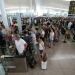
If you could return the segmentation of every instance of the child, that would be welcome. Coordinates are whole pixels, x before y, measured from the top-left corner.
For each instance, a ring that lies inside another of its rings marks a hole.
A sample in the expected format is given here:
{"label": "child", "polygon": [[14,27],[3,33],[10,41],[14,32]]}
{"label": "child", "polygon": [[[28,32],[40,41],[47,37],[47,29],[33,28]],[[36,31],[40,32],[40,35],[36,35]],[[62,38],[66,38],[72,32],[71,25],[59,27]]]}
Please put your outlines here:
{"label": "child", "polygon": [[44,43],[41,37],[39,39],[39,53],[40,51],[39,56],[39,62],[41,59],[41,55],[43,54],[45,47],[44,48]]}
{"label": "child", "polygon": [[41,68],[43,69],[47,69],[47,58],[46,53],[43,53],[42,56]]}

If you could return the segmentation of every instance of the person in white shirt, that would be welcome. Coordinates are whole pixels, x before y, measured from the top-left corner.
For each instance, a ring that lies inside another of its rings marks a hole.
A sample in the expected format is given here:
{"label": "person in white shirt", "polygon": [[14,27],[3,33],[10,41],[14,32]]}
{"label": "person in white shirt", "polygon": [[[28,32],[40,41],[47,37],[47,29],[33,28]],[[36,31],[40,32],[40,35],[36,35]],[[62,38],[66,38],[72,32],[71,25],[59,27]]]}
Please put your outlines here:
{"label": "person in white shirt", "polygon": [[37,23],[36,19],[35,22],[34,20],[35,24]]}
{"label": "person in white shirt", "polygon": [[44,43],[44,41],[45,37],[44,39],[45,33],[45,32],[42,28],[41,31],[41,36]]}
{"label": "person in white shirt", "polygon": [[72,22],[69,22],[68,25],[68,29],[70,29],[72,24]]}
{"label": "person in white shirt", "polygon": [[22,40],[18,34],[14,34],[15,43],[14,50],[11,52],[14,52],[17,48],[17,50],[19,54],[19,55],[23,55],[23,52],[26,51],[27,44],[23,39]]}
{"label": "person in white shirt", "polygon": [[44,43],[42,39],[42,37],[40,37],[39,40],[39,61],[41,61],[41,57],[44,51],[45,47],[44,48]]}
{"label": "person in white shirt", "polygon": [[34,22],[36,26],[37,24],[37,20],[35,18]]}
{"label": "person in white shirt", "polygon": [[54,37],[54,33],[52,28],[51,30],[49,40],[49,48],[51,48],[53,43]]}

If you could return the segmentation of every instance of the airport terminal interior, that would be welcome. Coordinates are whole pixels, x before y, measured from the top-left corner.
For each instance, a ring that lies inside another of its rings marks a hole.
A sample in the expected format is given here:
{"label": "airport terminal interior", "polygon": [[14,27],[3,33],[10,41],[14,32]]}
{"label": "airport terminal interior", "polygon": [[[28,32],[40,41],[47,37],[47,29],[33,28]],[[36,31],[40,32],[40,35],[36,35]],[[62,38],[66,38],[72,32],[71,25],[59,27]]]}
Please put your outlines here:
{"label": "airport terminal interior", "polygon": [[0,0],[0,75],[75,75],[75,0]]}

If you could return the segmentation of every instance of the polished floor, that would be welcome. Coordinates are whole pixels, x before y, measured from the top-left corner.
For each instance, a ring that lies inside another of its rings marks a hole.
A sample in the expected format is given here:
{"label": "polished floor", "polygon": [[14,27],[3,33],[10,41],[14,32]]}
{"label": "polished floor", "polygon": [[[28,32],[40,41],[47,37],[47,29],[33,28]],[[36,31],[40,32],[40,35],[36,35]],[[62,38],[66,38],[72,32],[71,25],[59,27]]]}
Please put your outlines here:
{"label": "polished floor", "polygon": [[75,47],[70,43],[72,42],[67,41],[67,43],[63,43],[62,40],[63,42],[63,37],[61,37],[60,41],[55,45],[57,46],[53,46],[50,50],[46,45],[45,53],[46,52],[48,57],[47,70],[43,70],[40,68],[40,64],[37,64],[36,68],[34,69],[32,69],[28,68],[28,72],[26,73],[15,73],[17,74],[12,73],[8,73],[8,75],[75,75]]}

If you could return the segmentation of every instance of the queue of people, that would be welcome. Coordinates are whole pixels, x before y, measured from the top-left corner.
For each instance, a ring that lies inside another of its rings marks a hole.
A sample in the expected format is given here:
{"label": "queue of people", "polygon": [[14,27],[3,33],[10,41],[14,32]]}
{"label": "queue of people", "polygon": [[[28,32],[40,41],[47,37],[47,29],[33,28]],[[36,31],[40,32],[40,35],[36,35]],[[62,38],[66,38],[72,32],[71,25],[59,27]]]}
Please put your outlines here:
{"label": "queue of people", "polygon": [[[27,55],[27,57],[29,56],[25,53],[29,51],[29,52],[32,56],[33,57],[33,53],[36,54],[38,53],[39,55],[39,61],[37,62],[41,62],[42,60],[42,63],[46,62],[45,64],[45,68],[43,67],[41,67],[45,69],[46,69],[47,61],[47,54],[45,52],[46,48],[44,47],[47,46],[50,48],[54,47],[54,45],[55,47],[58,41],[59,43],[60,39],[60,34],[67,35],[65,36],[70,37],[69,33],[70,35],[71,33],[71,29],[75,28],[75,20],[71,19],[59,18],[53,18],[47,19],[49,18],[42,18],[44,19],[39,19],[40,28],[37,30],[40,30],[36,32],[31,28],[27,30],[25,30],[23,34],[23,38],[19,37],[21,36],[15,32],[16,30],[17,32],[16,27],[14,31],[14,26],[11,27],[11,35],[10,35],[12,39],[11,41],[13,42],[14,40],[14,50],[11,52],[16,52],[17,55]],[[6,32],[7,30],[6,31],[5,27],[0,26],[0,46],[6,45],[6,40],[8,36]],[[37,52],[37,41],[39,45],[39,49]],[[73,34],[74,37],[72,38],[75,39],[75,31]],[[2,53],[5,54],[4,50],[2,48]],[[35,61],[33,58],[30,60],[32,61],[32,59],[33,59],[33,61]],[[35,22],[36,25],[37,21],[37,19]],[[32,67],[32,65],[30,65],[31,63],[28,64]],[[37,36],[38,33],[38,38]],[[38,52],[39,50],[39,54]]]}

